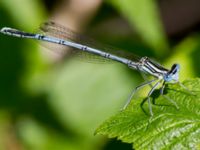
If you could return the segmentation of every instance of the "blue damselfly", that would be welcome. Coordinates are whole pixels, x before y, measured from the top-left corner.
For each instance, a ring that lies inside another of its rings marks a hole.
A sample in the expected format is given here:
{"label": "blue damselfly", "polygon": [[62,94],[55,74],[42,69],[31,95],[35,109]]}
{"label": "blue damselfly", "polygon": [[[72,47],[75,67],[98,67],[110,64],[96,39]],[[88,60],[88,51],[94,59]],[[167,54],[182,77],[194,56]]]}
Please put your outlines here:
{"label": "blue damselfly", "polygon": [[[180,65],[178,64],[173,64],[170,70],[165,68],[161,65],[147,57],[142,57],[136,61],[122,57],[116,55],[110,52],[101,50],[100,49],[96,49],[86,44],[81,44],[74,41],[73,40],[72,36],[77,36],[72,32],[70,32],[70,30],[57,24],[53,22],[46,22],[40,27],[40,31],[42,31],[42,33],[30,33],[7,27],[2,28],[0,32],[4,34],[21,38],[27,38],[39,40],[57,44],[70,47],[76,49],[80,51],[85,52],[102,57],[106,59],[107,59],[119,62],[126,65],[130,68],[152,76],[155,78],[151,80],[143,83],[135,88],[132,92],[128,99],[128,100],[123,108],[124,110],[127,107],[136,91],[143,87],[147,85],[151,85],[151,89],[148,94],[147,98],[150,115],[153,116],[153,114],[150,97],[151,95],[158,86],[162,84],[160,91],[160,94],[170,101],[170,102],[178,108],[177,104],[171,99],[163,94],[165,86],[165,84],[169,82],[174,83],[178,83],[182,87],[187,90],[186,87],[179,82],[179,75]],[[57,31],[57,28],[62,28],[62,30]],[[153,85],[151,84],[154,83]]]}

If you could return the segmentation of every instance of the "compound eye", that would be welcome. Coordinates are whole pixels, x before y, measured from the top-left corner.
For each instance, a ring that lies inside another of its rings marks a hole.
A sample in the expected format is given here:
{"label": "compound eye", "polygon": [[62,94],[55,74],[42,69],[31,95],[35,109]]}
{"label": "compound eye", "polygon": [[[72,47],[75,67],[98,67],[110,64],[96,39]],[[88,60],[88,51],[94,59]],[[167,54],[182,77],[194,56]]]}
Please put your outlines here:
{"label": "compound eye", "polygon": [[179,70],[180,69],[180,65],[178,64],[173,64],[172,68],[171,66],[171,71],[169,71],[173,74],[176,74]]}

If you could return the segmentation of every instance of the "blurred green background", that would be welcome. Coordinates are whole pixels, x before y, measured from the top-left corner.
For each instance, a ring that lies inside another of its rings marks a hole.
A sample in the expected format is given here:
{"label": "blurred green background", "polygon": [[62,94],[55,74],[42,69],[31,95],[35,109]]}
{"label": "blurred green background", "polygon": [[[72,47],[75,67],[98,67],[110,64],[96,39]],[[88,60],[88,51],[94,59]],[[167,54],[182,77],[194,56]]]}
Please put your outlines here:
{"label": "blurred green background", "polygon": [[[142,80],[139,73],[131,70],[125,66],[117,63],[108,64],[88,63],[70,59],[62,59],[63,55],[56,54],[56,50],[50,51],[43,48],[38,43],[33,41],[0,35],[0,43],[1,47],[0,62],[1,71],[0,78],[0,149],[5,150],[53,150],[57,149],[68,150],[106,150],[117,149],[129,150],[132,146],[113,139],[111,140],[105,137],[92,135],[96,128],[105,120],[120,110],[132,89],[138,85]],[[8,26],[31,32],[36,30],[41,23],[48,20],[52,20],[81,33],[91,36],[98,41],[112,45],[120,49],[124,49],[140,56],[148,56],[153,58],[169,68],[174,63],[178,62],[181,66],[180,80],[198,76],[200,72],[200,38],[199,34],[200,16],[200,2],[197,0],[175,0],[171,1],[163,0],[156,1],[150,0],[109,0],[105,1],[99,0],[27,0],[0,0],[0,23],[1,27]]]}

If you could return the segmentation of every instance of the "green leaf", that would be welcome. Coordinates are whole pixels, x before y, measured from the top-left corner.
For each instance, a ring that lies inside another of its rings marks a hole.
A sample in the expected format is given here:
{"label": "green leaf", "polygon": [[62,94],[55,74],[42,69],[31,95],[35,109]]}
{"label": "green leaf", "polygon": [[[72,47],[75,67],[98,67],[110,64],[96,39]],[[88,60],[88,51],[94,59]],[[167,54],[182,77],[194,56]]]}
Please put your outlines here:
{"label": "green leaf", "polygon": [[7,10],[14,23],[19,27],[24,29],[25,30],[32,30],[36,28],[46,17],[45,10],[45,8],[41,2],[42,1],[36,0],[14,0],[16,1],[10,0],[1,0],[0,3],[1,6]]}
{"label": "green leaf", "polygon": [[106,135],[110,138],[117,138],[127,143],[132,143],[135,149],[200,149],[200,79],[190,79],[183,83],[188,89],[194,93],[194,96],[187,91],[176,84],[170,84],[166,87],[165,91],[167,92],[166,96],[170,97],[172,99],[178,104],[179,108],[178,110],[167,100],[160,96],[157,98],[154,97],[159,95],[159,91],[156,91],[152,97],[155,98],[155,105],[153,105],[153,109],[154,115],[150,122],[150,118],[148,109],[148,105],[145,103],[141,108],[141,103],[142,99],[133,100],[126,110],[120,112],[106,121],[96,130],[96,134],[101,134]]}
{"label": "green leaf", "polygon": [[152,0],[128,0],[124,1],[118,0],[109,0],[111,1],[106,1],[112,4],[122,15],[126,18],[141,37],[144,41],[146,43],[154,50],[157,55],[162,56],[167,53],[168,48],[168,44],[160,18],[159,14],[159,10],[156,1]]}
{"label": "green leaf", "polygon": [[133,75],[128,75],[124,66],[118,63],[114,64],[107,64],[102,65],[89,63],[85,63],[80,61],[74,60],[69,60],[59,66],[57,65],[55,68],[48,72],[44,73],[44,76],[34,78],[31,83],[34,88],[39,89],[36,87],[39,87],[48,94],[49,98],[48,101],[53,110],[55,111],[59,119],[66,128],[70,129],[78,134],[83,135],[91,139],[94,139],[93,133],[97,126],[104,120],[118,111],[124,103],[132,88],[135,87],[135,82],[133,82],[137,76]]}

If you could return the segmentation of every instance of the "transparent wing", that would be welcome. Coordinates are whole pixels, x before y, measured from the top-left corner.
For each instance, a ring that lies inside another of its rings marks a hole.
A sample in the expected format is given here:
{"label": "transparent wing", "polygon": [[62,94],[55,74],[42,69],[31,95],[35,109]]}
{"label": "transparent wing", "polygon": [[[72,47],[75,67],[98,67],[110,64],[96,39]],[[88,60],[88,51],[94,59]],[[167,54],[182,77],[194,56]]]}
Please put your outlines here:
{"label": "transparent wing", "polygon": [[[90,38],[80,34],[78,34],[67,28],[54,22],[50,21],[51,22],[46,22],[42,24],[41,25],[39,29],[39,33],[48,36],[50,36],[70,41],[84,45],[90,47],[95,48],[102,51],[111,53],[112,54],[126,58],[137,61],[139,60],[139,57],[129,52],[127,52],[120,50],[114,49],[113,47],[106,45],[100,44]],[[103,57],[92,54],[89,53],[81,50],[69,47],[62,45],[55,44],[51,43],[46,43],[45,41],[45,47],[46,47],[51,50],[62,55],[67,55],[67,56],[71,55],[76,56],[76,58],[89,62],[101,63],[108,62],[112,62],[110,59],[104,58]]]}

